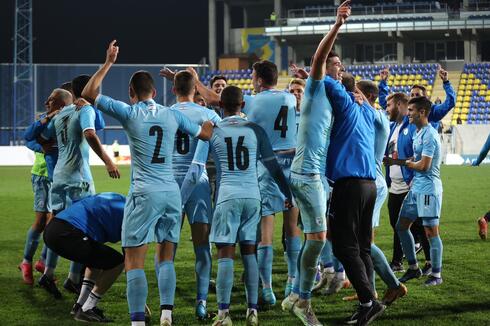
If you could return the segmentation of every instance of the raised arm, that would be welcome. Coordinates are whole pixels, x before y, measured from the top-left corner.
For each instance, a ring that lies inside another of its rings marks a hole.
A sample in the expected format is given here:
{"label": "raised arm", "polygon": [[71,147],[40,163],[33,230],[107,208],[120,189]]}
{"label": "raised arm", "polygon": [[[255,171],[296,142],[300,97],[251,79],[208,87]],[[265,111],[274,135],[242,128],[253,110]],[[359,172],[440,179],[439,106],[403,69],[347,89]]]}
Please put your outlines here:
{"label": "raised arm", "polygon": [[453,87],[448,79],[448,72],[441,68],[439,71],[439,76],[443,82],[443,87],[445,91],[446,95],[446,99],[443,103],[432,106],[431,112],[428,117],[430,122],[435,122],[439,121],[444,118],[451,109],[455,107],[456,94]]}
{"label": "raised arm", "polygon": [[88,101],[93,104],[99,93],[100,86],[107,73],[112,66],[115,62],[117,58],[119,47],[115,46],[116,40],[114,40],[110,43],[106,53],[106,58],[105,62],[93,76],[92,76],[82,92],[82,97]]}
{"label": "raised arm", "polygon": [[379,100],[379,104],[383,110],[386,110],[387,106],[387,102],[386,98],[388,97],[389,93],[389,87],[387,83],[387,82],[389,75],[389,68],[385,68],[380,72],[380,76],[381,78],[378,86],[379,90],[379,94],[378,96]]}
{"label": "raised arm", "polygon": [[193,74],[198,92],[202,95],[208,104],[212,106],[219,106],[220,96],[210,89],[203,84],[199,79],[199,77],[195,69],[189,66],[186,70]]}
{"label": "raised arm", "polygon": [[328,56],[331,51],[341,26],[345,23],[346,19],[350,16],[351,10],[350,5],[351,1],[347,0],[340,5],[337,10],[337,18],[336,22],[328,33],[321,41],[313,57],[310,74],[311,77],[316,80],[321,80],[325,75],[325,62]]}
{"label": "raised arm", "polygon": [[472,164],[474,166],[479,166],[480,164],[485,158],[490,150],[490,134],[489,134],[486,141],[481,150],[477,158]]}

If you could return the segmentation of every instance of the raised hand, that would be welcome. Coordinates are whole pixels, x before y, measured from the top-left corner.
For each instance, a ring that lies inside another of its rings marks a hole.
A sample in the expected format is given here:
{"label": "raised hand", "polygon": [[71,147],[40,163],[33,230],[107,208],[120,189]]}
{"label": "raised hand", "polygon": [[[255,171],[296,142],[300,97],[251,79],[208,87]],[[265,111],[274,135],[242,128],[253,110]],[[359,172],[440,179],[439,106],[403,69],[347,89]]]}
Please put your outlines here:
{"label": "raised hand", "polygon": [[174,80],[174,75],[175,77],[176,72],[166,67],[162,68],[159,73],[160,76],[172,81]]}
{"label": "raised hand", "polygon": [[346,0],[348,1],[344,1],[338,8],[337,11],[337,15],[336,24],[342,25],[342,23],[343,25],[349,16],[350,16],[351,12],[351,8],[350,6],[351,2],[350,0]]}
{"label": "raised hand", "polygon": [[106,52],[106,63],[109,63],[114,64],[117,58],[118,53],[119,51],[119,47],[117,46],[115,46],[116,40],[113,40],[109,45],[109,46]]}
{"label": "raised hand", "polygon": [[389,72],[389,67],[385,67],[387,68],[382,69],[379,74],[380,74],[381,80],[386,81],[387,81],[388,78],[390,73]]}
{"label": "raised hand", "polygon": [[439,76],[442,80],[444,82],[448,80],[448,72],[441,67],[439,65],[439,70],[438,72]]}
{"label": "raised hand", "polygon": [[294,64],[291,64],[290,67],[289,67],[292,74],[295,78],[307,79],[309,75],[307,71],[302,68],[300,68]]}

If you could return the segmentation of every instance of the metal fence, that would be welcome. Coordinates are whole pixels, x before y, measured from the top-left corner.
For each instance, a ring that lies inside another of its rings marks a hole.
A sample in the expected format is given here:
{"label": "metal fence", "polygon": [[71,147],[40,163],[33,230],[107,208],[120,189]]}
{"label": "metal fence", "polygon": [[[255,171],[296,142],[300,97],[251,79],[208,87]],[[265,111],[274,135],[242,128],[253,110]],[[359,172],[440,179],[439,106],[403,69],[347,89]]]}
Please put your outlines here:
{"label": "metal fence", "polygon": [[[190,66],[194,67],[200,75],[206,73],[208,69],[208,65],[170,65],[160,64],[148,65],[126,64],[116,64],[111,69],[104,81],[101,88],[101,92],[114,98],[124,101],[129,101],[128,92],[129,79],[134,72],[140,70],[148,70],[154,78],[157,91],[156,102],[165,105],[171,105],[175,103],[175,97],[172,91],[172,84],[163,78],[159,77],[159,70],[165,66],[173,70],[180,70]],[[35,112],[31,117],[21,117],[27,121],[33,122],[37,114],[45,111],[44,103],[53,89],[81,74],[94,74],[100,66],[95,64],[34,64],[34,108],[28,112]],[[13,138],[13,92],[12,88],[13,78],[13,64],[0,64],[0,145],[19,145]],[[98,133],[104,144],[112,143],[115,138],[122,144],[127,144],[127,139],[118,122],[112,118],[105,115],[107,129]],[[21,133],[27,126],[20,126],[16,130]]]}

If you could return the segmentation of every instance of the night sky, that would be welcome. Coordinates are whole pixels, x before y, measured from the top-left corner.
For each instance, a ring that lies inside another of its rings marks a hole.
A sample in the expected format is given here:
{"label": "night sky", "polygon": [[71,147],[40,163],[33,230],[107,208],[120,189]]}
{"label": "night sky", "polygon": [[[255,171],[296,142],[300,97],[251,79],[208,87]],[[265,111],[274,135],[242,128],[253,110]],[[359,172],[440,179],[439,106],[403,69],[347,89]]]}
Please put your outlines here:
{"label": "night sky", "polygon": [[[67,0],[33,0],[33,9],[34,63],[100,63],[104,61],[107,44],[113,39],[117,39],[120,47],[119,63],[196,63],[208,54],[208,0],[85,0],[81,1]],[[0,0],[0,62],[12,62],[13,58],[14,0]],[[222,15],[218,12],[218,31],[221,24],[220,19]]]}

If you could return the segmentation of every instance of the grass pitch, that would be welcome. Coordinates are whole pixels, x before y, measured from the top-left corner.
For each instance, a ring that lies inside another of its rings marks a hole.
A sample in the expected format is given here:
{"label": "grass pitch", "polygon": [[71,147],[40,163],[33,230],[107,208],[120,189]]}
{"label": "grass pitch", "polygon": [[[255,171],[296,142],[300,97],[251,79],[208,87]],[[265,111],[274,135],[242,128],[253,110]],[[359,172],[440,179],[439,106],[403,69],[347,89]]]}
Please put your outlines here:
{"label": "grass pitch", "polygon": [[[375,324],[380,325],[490,325],[490,289],[488,282],[490,275],[490,241],[484,242],[478,238],[476,219],[490,209],[490,166],[477,167],[442,166],[444,192],[441,225],[441,234],[444,246],[443,263],[443,285],[426,289],[423,285],[423,280],[412,280],[407,284],[409,291],[408,295],[394,303]],[[62,290],[63,300],[55,300],[38,286],[30,287],[23,284],[17,266],[21,261],[26,233],[34,218],[32,207],[33,198],[30,181],[30,167],[0,167],[0,223],[0,325],[76,325],[69,312],[76,297]],[[176,302],[174,312],[174,325],[199,325],[194,316],[195,285],[194,276],[194,257],[189,227],[185,222],[175,262],[177,278]],[[299,325],[298,320],[280,309],[287,268],[283,258],[280,236],[282,217],[277,216],[274,253],[273,286],[279,302],[273,309],[259,313],[260,325]],[[354,303],[342,302],[341,297],[353,293],[352,288],[330,297],[314,297],[313,306],[321,322],[327,325],[338,324],[354,310]],[[105,296],[99,305],[111,317],[115,319],[114,325],[129,325],[129,317],[126,299],[125,278],[124,273]],[[92,167],[97,191],[112,191],[126,194],[129,186],[129,167],[121,167],[122,179],[110,180],[103,167]],[[243,266],[238,261],[235,272],[235,286],[232,297],[232,317],[235,325],[244,325],[246,309],[243,284],[238,280]],[[154,312],[153,325],[157,325],[159,306],[158,291],[153,266],[153,249],[149,254],[145,268],[149,286],[148,304]],[[385,204],[382,212],[381,226],[377,232],[376,242],[390,259],[392,233]],[[61,259],[56,272],[60,287],[68,272],[68,261]],[[211,294],[208,300],[209,311],[215,311],[217,307],[215,294]],[[377,290],[380,295],[384,293],[386,286],[377,278]],[[41,244],[36,254],[35,259],[40,255]],[[216,263],[214,259],[213,276],[216,272]]]}

